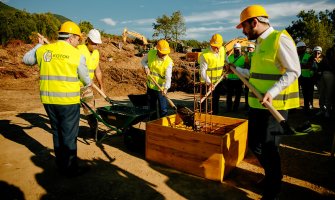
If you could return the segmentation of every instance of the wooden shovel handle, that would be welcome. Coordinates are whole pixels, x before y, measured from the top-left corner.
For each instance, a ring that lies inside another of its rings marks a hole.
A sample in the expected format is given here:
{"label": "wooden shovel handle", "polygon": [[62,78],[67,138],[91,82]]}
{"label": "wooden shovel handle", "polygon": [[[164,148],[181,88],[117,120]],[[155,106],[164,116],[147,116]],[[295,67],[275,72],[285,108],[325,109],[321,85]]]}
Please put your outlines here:
{"label": "wooden shovel handle", "polygon": [[37,33],[38,37],[42,38],[43,41],[47,44],[51,43],[44,37],[44,36],[39,33]]}
{"label": "wooden shovel handle", "polygon": [[109,103],[112,103],[112,100],[99,88],[96,84],[92,83],[92,85],[94,88],[95,89],[96,89],[101,96]]}
{"label": "wooden shovel handle", "polygon": [[[254,93],[257,98],[261,101],[263,100],[263,95],[252,85],[245,79],[241,73],[237,71],[234,67],[230,66],[231,72],[232,70],[248,88]],[[280,122],[285,121],[284,117],[268,102],[265,102],[263,105],[266,107],[275,118],[278,122]]]}
{"label": "wooden shovel handle", "polygon": [[[149,73],[148,76],[154,83],[159,89],[162,93],[163,91],[163,89],[156,81]],[[166,94],[163,94],[166,98],[170,106],[174,108],[174,109],[178,109],[177,108],[170,98],[168,98]]]}
{"label": "wooden shovel handle", "polygon": [[201,104],[212,92],[223,79],[224,78],[224,74],[223,74],[218,81],[214,84],[213,88],[208,91],[205,95],[205,96],[201,98],[200,103]]}

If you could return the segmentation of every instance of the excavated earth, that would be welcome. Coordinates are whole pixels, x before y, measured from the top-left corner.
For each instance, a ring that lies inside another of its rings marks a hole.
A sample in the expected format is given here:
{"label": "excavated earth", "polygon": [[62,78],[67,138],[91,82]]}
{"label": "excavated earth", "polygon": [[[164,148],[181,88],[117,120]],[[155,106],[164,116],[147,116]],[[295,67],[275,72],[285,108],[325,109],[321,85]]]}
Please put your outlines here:
{"label": "excavated earth", "polygon": [[[228,199],[257,199],[261,198],[261,190],[255,185],[263,176],[263,171],[256,159],[249,151],[245,158],[225,179],[223,183],[208,180],[177,171],[173,169],[153,163],[145,159],[145,154],[139,149],[126,147],[122,136],[115,136],[108,138],[99,146],[88,136],[88,124],[82,115],[80,122],[80,131],[78,139],[78,154],[81,163],[90,165],[91,169],[87,174],[73,178],[67,178],[58,174],[54,164],[54,155],[50,125],[46,114],[40,101],[38,88],[39,70],[37,66],[25,66],[21,61],[23,56],[33,45],[19,43],[0,48],[0,144],[1,148],[0,159],[0,199],[134,199]],[[333,137],[335,130],[333,125],[335,118],[327,119],[315,117],[318,107],[318,102],[315,98],[315,108],[310,114],[304,114],[301,108],[290,113],[290,124],[296,126],[308,120],[323,127],[322,132],[300,137],[283,137],[280,149],[284,177],[281,199],[335,199],[335,158],[330,156]],[[111,99],[130,105],[127,95],[132,94],[144,94],[146,90],[145,76],[140,64],[141,57],[134,56],[137,52],[134,45],[128,44],[119,48],[119,40],[105,39],[103,44],[99,47],[101,58],[101,66],[103,73],[105,91]],[[174,102],[193,108],[193,71],[189,69],[191,65],[183,60],[186,54],[176,53],[171,54],[175,64],[173,76],[173,85],[169,95]],[[221,98],[220,115],[241,118],[246,118],[246,113],[242,105],[237,113],[225,113],[225,98]],[[97,94],[97,105],[105,105],[103,99]],[[101,131],[111,132],[105,125],[99,124]],[[172,108],[169,112],[173,114]]]}

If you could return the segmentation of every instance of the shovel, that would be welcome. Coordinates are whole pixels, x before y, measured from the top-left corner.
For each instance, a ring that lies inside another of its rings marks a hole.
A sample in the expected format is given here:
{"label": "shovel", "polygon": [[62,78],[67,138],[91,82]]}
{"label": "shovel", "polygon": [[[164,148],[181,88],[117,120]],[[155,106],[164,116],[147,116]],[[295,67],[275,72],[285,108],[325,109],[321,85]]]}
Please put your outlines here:
{"label": "shovel", "polygon": [[[265,102],[263,105],[267,108],[284,130],[284,134],[282,135],[289,135],[294,136],[307,135],[308,133],[321,130],[321,126],[313,125],[308,122],[304,123],[302,126],[295,130],[291,127],[281,114],[268,102]],[[241,73],[236,70],[233,66],[230,66],[231,71],[233,71],[240,79],[255,95],[260,101],[263,99],[263,95],[252,85],[243,77]]]}
{"label": "shovel", "polygon": [[207,98],[208,98],[209,95],[214,91],[217,86],[223,79],[225,74],[223,74],[218,81],[214,84],[213,88],[208,91],[205,95],[205,96],[201,98],[202,99],[198,102],[199,104],[203,103],[203,101]]}
{"label": "shovel", "polygon": [[94,89],[96,89],[101,96],[109,103],[113,105],[114,104],[116,103],[108,97],[98,86],[93,83],[92,82],[92,87],[93,85]]}
{"label": "shovel", "polygon": [[[194,112],[192,111],[188,108],[183,106],[179,106],[177,107],[168,96],[164,94],[164,95],[168,102],[171,107],[175,110],[178,115],[182,120],[186,126],[194,126]],[[163,91],[163,89],[149,73],[148,76],[152,81],[159,89],[162,93]]]}

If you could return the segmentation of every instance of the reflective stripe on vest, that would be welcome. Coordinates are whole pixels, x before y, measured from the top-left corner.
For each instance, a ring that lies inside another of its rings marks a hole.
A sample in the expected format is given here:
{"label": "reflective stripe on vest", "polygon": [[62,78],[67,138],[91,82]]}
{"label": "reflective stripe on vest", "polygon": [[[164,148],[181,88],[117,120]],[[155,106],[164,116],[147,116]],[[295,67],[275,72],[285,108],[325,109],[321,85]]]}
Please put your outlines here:
{"label": "reflective stripe on vest", "polygon": [[89,73],[90,78],[93,79],[94,77],[94,72],[97,67],[99,64],[99,51],[95,50],[94,49],[92,53],[90,53],[86,45],[82,44],[84,45],[78,45],[77,48],[79,49],[80,53],[84,55],[86,59],[86,63]]}
{"label": "reflective stripe on vest", "polygon": [[[229,62],[234,64],[234,65],[239,67],[244,68],[245,61],[245,57],[241,55],[236,59],[235,60],[234,54],[230,55],[228,58]],[[231,74],[228,74],[228,79],[231,80],[239,80],[238,76],[233,73],[229,73]]]}
{"label": "reflective stripe on vest", "polygon": [[[215,54],[215,53],[208,48],[204,50],[201,54],[204,58],[208,66],[206,73],[207,75],[210,79],[213,84],[215,84],[218,79],[222,76],[223,69],[225,61],[225,56],[226,54],[225,49],[224,47],[220,47],[220,49],[217,57]],[[200,76],[201,82],[206,82],[201,78],[201,74]]]}
{"label": "reflective stripe on vest", "polygon": [[[157,50],[150,50],[148,53],[148,66],[150,70],[152,76],[158,84],[162,87],[164,86],[165,82],[165,75],[167,68],[171,65],[173,65],[173,62],[171,58],[167,55],[162,59],[158,58],[157,54]],[[147,81],[147,86],[152,89],[155,90],[159,91],[159,88],[152,82],[150,78],[148,78]]]}
{"label": "reflective stripe on vest", "polygon": [[[313,75],[311,70],[309,69],[301,69],[301,75],[302,77],[306,77],[308,78],[312,76]],[[306,53],[305,52],[301,60],[299,57],[300,60],[300,63],[303,64],[307,64],[309,59],[311,56],[310,54]]]}
{"label": "reflective stripe on vest", "polygon": [[78,104],[80,101],[80,88],[78,78],[77,69],[80,63],[80,59],[81,55],[78,50],[68,43],[64,41],[58,41],[52,44],[44,45],[37,49],[36,54],[38,64],[40,67],[40,90],[41,100],[43,104],[54,104],[63,105]]}
{"label": "reflective stripe on vest", "polygon": [[[257,45],[254,53],[250,71],[250,77],[249,81],[261,94],[265,94],[280,78],[285,71],[281,71],[277,68],[275,64],[275,60],[279,46],[279,40],[281,34],[285,34],[291,38],[289,34],[285,31],[274,31],[265,39],[258,45]],[[300,106],[299,99],[298,80],[295,80],[291,85],[282,91],[281,91],[279,95],[274,98],[272,102],[273,107],[278,110],[286,110],[292,108],[296,108]],[[253,108],[266,109],[250,91],[248,101],[249,105]]]}

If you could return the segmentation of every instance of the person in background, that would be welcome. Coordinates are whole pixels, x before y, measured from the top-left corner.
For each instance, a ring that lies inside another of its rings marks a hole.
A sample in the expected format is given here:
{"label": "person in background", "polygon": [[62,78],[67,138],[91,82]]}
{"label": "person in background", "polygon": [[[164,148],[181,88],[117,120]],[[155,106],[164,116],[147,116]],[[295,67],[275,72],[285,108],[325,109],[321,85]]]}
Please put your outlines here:
{"label": "person in background", "polygon": [[[245,68],[250,69],[252,59],[253,53],[254,55],[255,45],[253,44],[249,44],[247,47],[247,56],[245,58]],[[248,99],[249,88],[245,85],[244,84],[244,88],[245,104],[245,110],[249,110]]]}
{"label": "person in background", "polygon": [[[242,92],[242,86],[243,84],[241,80],[234,74],[229,72],[226,84],[227,90],[227,107],[226,111],[229,112],[232,110],[234,111],[238,111],[241,96]],[[245,58],[246,57],[241,54],[241,44],[239,43],[235,43],[233,47],[234,49],[234,53],[228,57],[229,63],[233,64],[238,67],[244,68],[245,62]],[[233,96],[235,96],[234,102],[233,106],[232,99]]]}
{"label": "person in background", "polygon": [[304,100],[304,112],[308,112],[313,109],[313,95],[314,89],[313,76],[313,72],[312,67],[309,62],[308,62],[311,56],[311,55],[306,52],[306,44],[301,41],[297,43],[297,49],[299,57],[301,68],[301,75],[299,78],[299,83],[301,87]]}
{"label": "person in background", "polygon": [[320,111],[316,115],[323,116],[326,118],[330,118],[331,112],[333,108],[334,111],[334,102],[333,104],[334,99],[335,79],[335,44],[333,47],[327,50],[326,55],[318,64],[317,74],[320,77],[318,86],[319,94],[319,99]]}
{"label": "person in background", "polygon": [[253,56],[250,70],[238,67],[236,69],[245,76],[254,87],[264,96],[261,102],[256,96],[249,92],[249,97],[248,101],[250,108],[248,115],[248,146],[257,158],[259,162],[264,169],[265,175],[264,179],[258,184],[263,190],[262,200],[278,199],[281,190],[282,180],[281,161],[279,152],[280,136],[285,134],[281,126],[267,109],[262,105],[265,103],[271,104],[287,121],[288,115],[288,110],[299,107],[299,97],[298,78],[301,72],[299,60],[294,41],[286,30],[280,31],[274,30],[269,23],[269,16],[263,6],[259,5],[252,5],[245,8],[240,15],[240,23],[236,26],[243,29],[243,33],[247,36],[249,40],[256,40],[256,48]]}
{"label": "person in background", "polygon": [[[157,101],[159,108],[158,116],[159,118],[167,116],[168,111],[167,108],[167,101],[166,96],[169,89],[171,85],[171,81],[173,64],[173,60],[169,56],[170,50],[169,43],[165,40],[159,40],[156,46],[157,50],[153,49],[149,51],[147,55],[144,56],[141,62],[147,76],[147,91],[149,106],[151,110],[157,110]],[[155,84],[152,78],[158,83],[163,90],[162,92]]]}
{"label": "person in background", "polygon": [[56,160],[56,164],[60,172],[70,177],[80,175],[87,171],[87,167],[78,165],[77,158],[77,138],[79,130],[80,108],[80,81],[87,87],[91,87],[91,80],[86,65],[85,57],[81,55],[79,51],[76,47],[79,43],[81,36],[81,32],[79,26],[73,22],[67,21],[61,25],[57,42],[44,45],[43,39],[39,38],[39,44],[24,55],[23,62],[28,65],[33,65],[37,63],[40,69],[40,97],[49,118],[52,130],[54,148]]}
{"label": "person in background", "polygon": [[[89,75],[93,83],[93,78],[95,77],[98,83],[100,89],[103,91],[103,85],[102,72],[99,63],[100,54],[97,48],[99,44],[102,44],[101,36],[99,30],[93,29],[88,32],[87,37],[85,43],[77,46],[81,54],[85,56],[86,60],[86,64],[89,72]],[[97,119],[89,109],[83,104],[83,109],[87,119],[90,129],[91,136],[97,140],[102,137],[102,133],[98,133],[98,123]],[[90,87],[83,87],[83,84],[80,91],[81,95],[81,100],[83,101],[95,111],[95,105],[93,91]]]}
{"label": "person in background", "polygon": [[[225,62],[226,53],[225,48],[221,45],[223,45],[223,39],[221,35],[216,33],[211,37],[210,42],[210,47],[206,49],[201,53],[199,57],[200,73],[200,78],[201,82],[205,84],[208,88],[208,90],[213,90],[212,95],[213,96],[212,101],[212,114],[216,116],[219,112],[219,102],[220,96],[224,91],[224,85],[222,80],[214,89],[213,87],[221,77],[223,74],[223,70]],[[202,90],[205,91],[207,90]]]}

